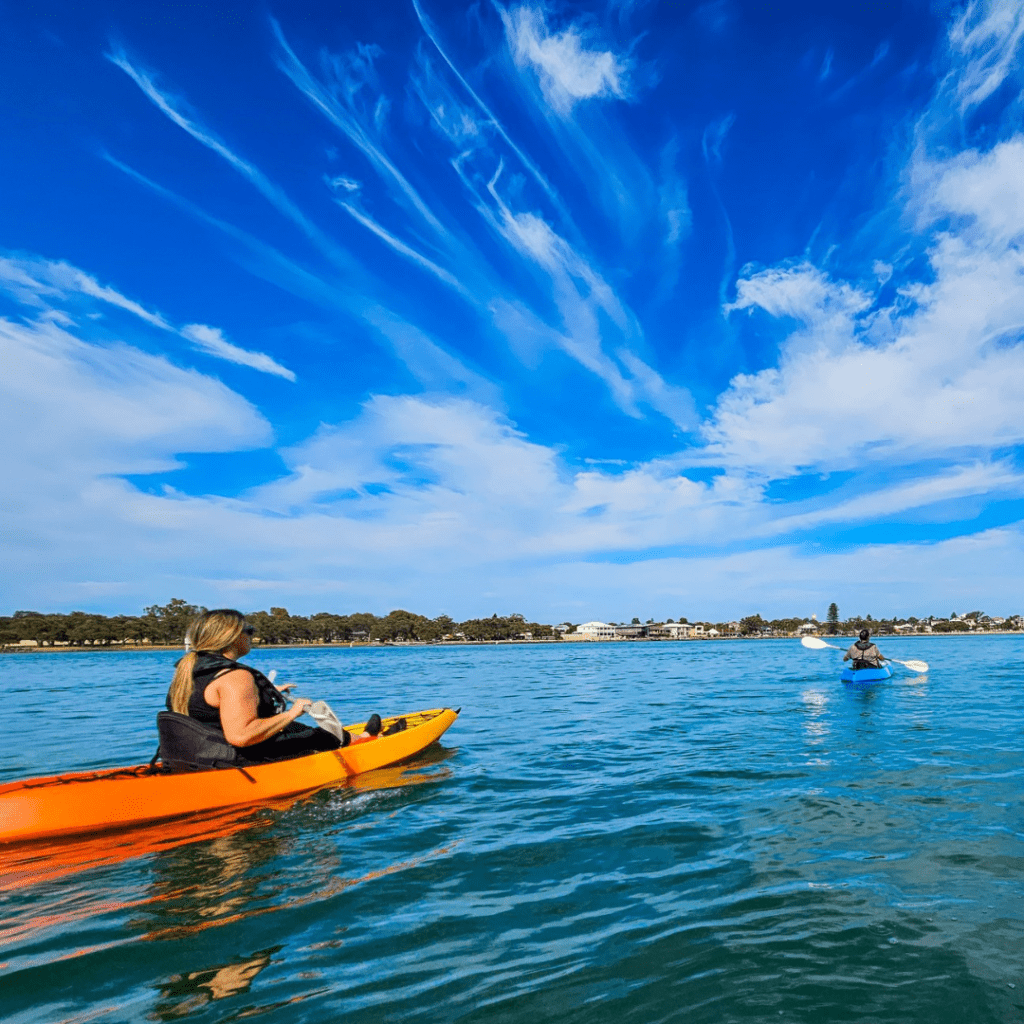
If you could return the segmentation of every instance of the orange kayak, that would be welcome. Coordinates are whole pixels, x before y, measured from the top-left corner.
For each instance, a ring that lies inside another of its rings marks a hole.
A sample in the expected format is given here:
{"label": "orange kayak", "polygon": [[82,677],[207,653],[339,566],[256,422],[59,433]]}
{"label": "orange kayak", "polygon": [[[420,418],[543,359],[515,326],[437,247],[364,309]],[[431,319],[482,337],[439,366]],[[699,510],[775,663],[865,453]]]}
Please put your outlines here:
{"label": "orange kayak", "polygon": [[[455,720],[459,711],[443,708],[404,715],[408,727],[403,731],[355,743],[345,748],[267,764],[190,773],[166,774],[152,771],[147,765],[38,778],[0,785],[0,843],[5,843],[103,831],[268,801],[314,790],[403,760],[422,751],[439,738]],[[355,736],[363,730],[365,722],[345,727]],[[383,720],[385,728],[398,717]]]}

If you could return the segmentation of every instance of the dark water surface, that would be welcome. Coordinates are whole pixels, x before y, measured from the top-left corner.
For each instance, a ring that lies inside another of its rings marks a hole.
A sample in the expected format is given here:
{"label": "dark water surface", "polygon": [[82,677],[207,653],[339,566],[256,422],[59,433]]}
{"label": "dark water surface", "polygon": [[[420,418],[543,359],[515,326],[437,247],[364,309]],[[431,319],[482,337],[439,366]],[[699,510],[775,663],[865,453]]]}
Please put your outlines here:
{"label": "dark water surface", "polygon": [[[444,739],[413,766],[227,821],[133,838],[110,863],[66,871],[89,851],[66,843],[63,876],[16,874],[10,849],[0,856],[0,1017],[9,1022],[208,1021],[641,1022],[1024,1021],[1024,829],[1022,793],[1024,638],[942,638],[887,640],[884,652],[933,663],[924,678],[900,669],[889,683],[855,688],[838,683],[838,654],[806,651],[793,641],[270,651],[248,659],[311,696],[326,698],[346,720],[442,705],[465,707]],[[154,713],[163,701],[174,655],[156,653],[19,655],[0,658],[0,779],[146,761],[155,747]]]}

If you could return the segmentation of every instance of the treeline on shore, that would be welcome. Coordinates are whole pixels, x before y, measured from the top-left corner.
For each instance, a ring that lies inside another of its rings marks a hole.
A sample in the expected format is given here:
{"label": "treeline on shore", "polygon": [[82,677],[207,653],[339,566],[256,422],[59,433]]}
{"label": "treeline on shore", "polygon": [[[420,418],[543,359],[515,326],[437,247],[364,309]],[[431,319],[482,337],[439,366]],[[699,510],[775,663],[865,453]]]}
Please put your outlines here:
{"label": "treeline on shore", "polygon": [[[457,621],[446,615],[431,618],[399,609],[383,617],[367,612],[341,615],[324,611],[310,616],[292,615],[284,608],[273,607],[268,611],[256,611],[246,614],[259,643],[271,645],[311,643],[376,642],[498,641],[523,639],[546,640],[577,632],[575,624],[563,623],[556,627],[528,621],[520,614]],[[0,616],[0,647],[24,644],[64,647],[149,644],[181,646],[189,621],[205,609],[177,598],[164,605],[147,606],[139,616],[122,615],[108,616],[78,611],[67,613],[16,612],[11,616]],[[905,631],[945,633],[1023,628],[1021,616],[991,617],[979,611],[940,620],[935,617],[875,619],[870,615],[840,619],[834,603],[825,621],[814,625],[818,631],[831,635],[854,634],[866,627],[876,636]],[[735,621],[719,623],[692,621],[689,625],[702,627],[701,638],[738,636],[755,637],[790,636],[805,632],[809,623],[803,618],[764,619],[759,613]],[[650,620],[644,625],[636,617],[626,631],[633,637],[659,637],[661,624]]]}
{"label": "treeline on shore", "polygon": [[[971,611],[961,616],[953,612],[948,619],[931,616],[920,618],[914,616],[875,619],[869,614],[865,616],[851,616],[844,620],[839,617],[837,606],[833,603],[824,622],[815,624],[822,633],[834,635],[855,634],[866,628],[875,636],[907,631],[937,633],[964,633],[991,630],[1019,630],[1022,626],[1022,615],[991,616],[980,610]],[[758,615],[747,616],[737,622],[725,624],[725,630],[747,636],[787,635],[798,632],[807,625],[807,620],[790,618],[767,620]]]}
{"label": "treeline on shore", "polygon": [[[268,611],[257,611],[245,614],[261,644],[404,641],[436,642],[445,639],[473,640],[550,639],[556,635],[550,626],[527,622],[522,615],[497,616],[457,622],[445,614],[432,619],[399,609],[381,618],[371,613],[338,614],[323,612],[308,616],[290,615],[286,609],[275,607]],[[0,644],[10,645],[28,641],[57,646],[144,644],[181,645],[189,622],[205,608],[174,598],[167,605],[146,607],[141,616],[118,615],[108,616],[77,611],[69,613],[16,612],[13,616],[0,617]]]}

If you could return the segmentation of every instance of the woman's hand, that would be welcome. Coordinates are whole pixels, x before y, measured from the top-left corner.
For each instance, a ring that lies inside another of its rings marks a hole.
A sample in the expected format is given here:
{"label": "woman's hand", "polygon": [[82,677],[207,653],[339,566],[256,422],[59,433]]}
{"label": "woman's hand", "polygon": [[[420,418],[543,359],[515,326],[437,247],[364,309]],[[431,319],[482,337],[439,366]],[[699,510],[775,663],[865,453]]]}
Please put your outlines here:
{"label": "woman's hand", "polygon": [[313,703],[310,699],[300,697],[293,699],[290,711],[294,713],[294,718],[298,717],[302,714],[309,710]]}
{"label": "woman's hand", "polygon": [[287,683],[280,686],[276,686],[277,690],[282,693],[286,693],[294,689],[296,684],[292,683]]}

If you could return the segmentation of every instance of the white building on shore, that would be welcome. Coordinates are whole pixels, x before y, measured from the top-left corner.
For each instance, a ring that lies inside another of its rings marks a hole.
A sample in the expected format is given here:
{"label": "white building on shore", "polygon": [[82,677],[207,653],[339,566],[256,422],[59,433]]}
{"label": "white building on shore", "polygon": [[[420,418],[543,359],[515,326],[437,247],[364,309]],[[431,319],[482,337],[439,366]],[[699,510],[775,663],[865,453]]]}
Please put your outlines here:
{"label": "white building on shore", "polygon": [[577,627],[576,633],[587,639],[614,639],[616,635],[615,627],[609,624],[592,620]]}
{"label": "white building on shore", "polygon": [[693,628],[690,624],[678,623],[665,623],[657,628],[657,635],[674,639],[689,638],[693,632]]}

